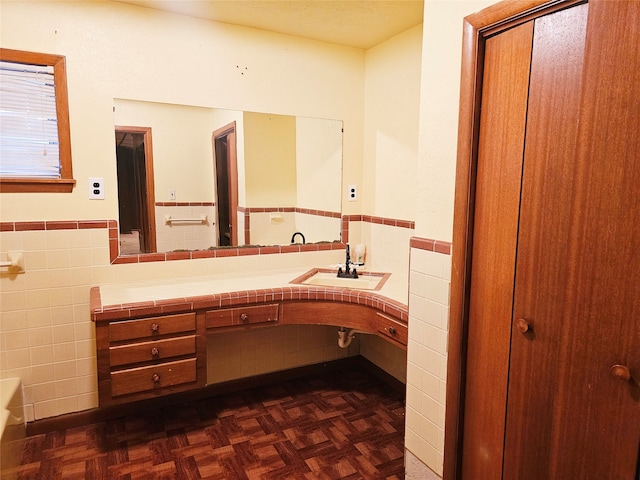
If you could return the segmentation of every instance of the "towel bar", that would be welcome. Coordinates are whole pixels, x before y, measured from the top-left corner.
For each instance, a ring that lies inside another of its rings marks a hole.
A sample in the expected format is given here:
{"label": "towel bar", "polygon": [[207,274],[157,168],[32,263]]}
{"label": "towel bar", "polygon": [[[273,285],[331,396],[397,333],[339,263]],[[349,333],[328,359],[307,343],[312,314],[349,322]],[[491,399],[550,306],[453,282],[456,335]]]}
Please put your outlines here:
{"label": "towel bar", "polygon": [[24,257],[23,252],[19,251],[9,251],[7,254],[8,261],[0,262],[0,267],[7,267],[17,270],[17,272],[22,273],[25,271]]}

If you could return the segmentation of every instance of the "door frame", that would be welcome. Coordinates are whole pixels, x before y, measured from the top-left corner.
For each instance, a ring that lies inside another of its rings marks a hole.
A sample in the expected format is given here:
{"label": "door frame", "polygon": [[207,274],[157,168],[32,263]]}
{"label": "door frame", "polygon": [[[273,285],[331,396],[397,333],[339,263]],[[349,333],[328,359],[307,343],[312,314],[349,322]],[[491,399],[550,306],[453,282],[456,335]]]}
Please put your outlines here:
{"label": "door frame", "polygon": [[464,410],[471,276],[476,178],[485,41],[490,37],[508,29],[538,17],[582,3],[587,0],[528,0],[516,2],[507,0],[465,17],[463,25],[463,42],[455,189],[452,252],[452,264],[446,390],[443,480],[461,479],[462,445],[464,426]]}
{"label": "door frame", "polygon": [[[228,201],[229,207],[231,246],[238,246],[238,222],[237,218],[238,206],[238,183],[236,122],[234,121],[216,130],[212,134],[212,145],[214,169],[214,182],[217,186],[218,173],[217,170],[216,147],[216,142],[219,138],[228,137],[227,148],[227,178],[229,197]],[[216,189],[216,212],[220,205],[217,188]]]}
{"label": "door frame", "polygon": [[144,196],[146,205],[142,205],[142,210],[145,217],[142,223],[146,223],[146,231],[143,236],[144,240],[144,253],[157,253],[156,234],[155,207],[154,174],[151,127],[125,126],[115,126],[115,133],[126,133],[143,134],[143,140],[145,160],[146,191]]}

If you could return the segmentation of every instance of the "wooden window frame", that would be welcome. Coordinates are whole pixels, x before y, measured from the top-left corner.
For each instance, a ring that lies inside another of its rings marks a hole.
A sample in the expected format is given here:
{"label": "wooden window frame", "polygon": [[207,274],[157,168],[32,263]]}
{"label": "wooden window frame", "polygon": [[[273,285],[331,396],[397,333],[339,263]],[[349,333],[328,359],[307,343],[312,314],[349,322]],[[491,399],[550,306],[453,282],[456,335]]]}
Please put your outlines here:
{"label": "wooden window frame", "polygon": [[66,67],[65,56],[0,48],[0,59],[9,62],[52,66],[54,70],[54,76],[56,99],[56,111],[58,127],[60,173],[60,179],[49,179],[33,177],[0,178],[0,192],[4,193],[21,192],[57,192],[68,193],[72,191],[76,182],[73,177],[72,167],[70,133]]}

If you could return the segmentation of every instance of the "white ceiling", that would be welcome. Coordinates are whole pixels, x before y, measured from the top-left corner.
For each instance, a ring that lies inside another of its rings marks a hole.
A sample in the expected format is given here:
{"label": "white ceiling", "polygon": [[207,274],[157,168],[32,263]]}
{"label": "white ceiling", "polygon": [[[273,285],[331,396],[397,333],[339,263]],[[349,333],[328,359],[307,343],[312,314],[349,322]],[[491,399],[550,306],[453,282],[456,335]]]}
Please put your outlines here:
{"label": "white ceiling", "polygon": [[423,0],[115,0],[124,3],[157,9],[230,24],[245,26],[301,37],[365,49],[372,47],[410,28],[423,22]]}

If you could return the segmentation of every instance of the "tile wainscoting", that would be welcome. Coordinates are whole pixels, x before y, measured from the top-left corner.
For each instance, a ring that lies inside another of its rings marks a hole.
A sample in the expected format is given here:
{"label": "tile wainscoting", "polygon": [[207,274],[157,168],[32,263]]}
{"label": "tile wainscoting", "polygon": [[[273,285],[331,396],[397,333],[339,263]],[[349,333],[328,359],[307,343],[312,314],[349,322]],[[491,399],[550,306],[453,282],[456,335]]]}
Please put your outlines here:
{"label": "tile wainscoting", "polygon": [[[94,408],[98,405],[94,326],[90,318],[89,291],[92,286],[108,283],[145,281],[151,279],[185,277],[235,270],[259,270],[334,263],[343,256],[343,244],[300,245],[279,247],[265,247],[260,249],[181,252],[118,257],[118,223],[114,220],[73,220],[69,221],[44,221],[0,222],[0,254],[3,258],[7,251],[19,250],[24,252],[27,273],[15,275],[4,273],[0,274],[0,378],[19,377],[23,380],[28,421]],[[275,367],[338,358],[359,353],[401,380],[406,379],[406,356],[375,339],[363,346],[364,335],[348,352],[336,349],[334,337],[328,333],[314,334],[323,341],[312,345],[307,341],[311,331],[300,326],[289,330],[286,335],[274,334],[268,343],[258,343],[245,350],[252,362],[287,347],[287,357],[274,356],[268,362]],[[166,261],[188,259],[216,257],[216,261],[188,262]],[[298,353],[292,352],[291,336],[299,337]],[[236,338],[238,345],[253,345],[253,338]],[[408,241],[396,246],[395,250],[407,252]],[[393,229],[388,219],[376,224],[387,229]],[[404,226],[397,230],[412,231]],[[298,253],[298,255],[278,255],[285,253]],[[244,255],[257,252],[262,255]]]}
{"label": "tile wainscoting", "polygon": [[[446,390],[446,371],[449,313],[449,297],[451,265],[451,243],[413,237],[410,242],[409,304],[409,342],[408,347],[405,448],[441,478],[443,469],[445,396]],[[433,478],[417,472],[422,468],[417,462],[407,463],[407,478]]]}

